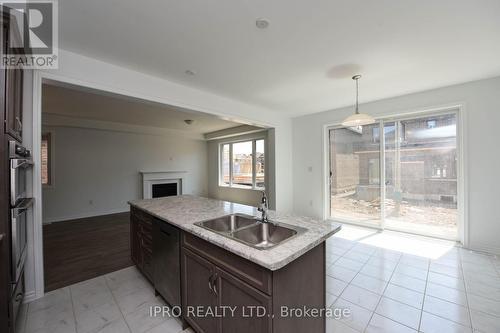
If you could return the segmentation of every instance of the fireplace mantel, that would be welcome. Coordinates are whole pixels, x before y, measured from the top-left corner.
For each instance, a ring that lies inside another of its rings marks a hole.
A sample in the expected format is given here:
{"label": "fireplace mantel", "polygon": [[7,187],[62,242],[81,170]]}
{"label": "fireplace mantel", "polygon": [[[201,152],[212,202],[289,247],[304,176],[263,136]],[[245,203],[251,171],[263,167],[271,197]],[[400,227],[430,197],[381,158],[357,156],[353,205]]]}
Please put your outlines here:
{"label": "fireplace mantel", "polygon": [[183,185],[185,182],[185,177],[188,171],[139,171],[142,177],[143,187],[143,199],[148,199],[152,198],[152,188],[153,184],[177,183],[177,194],[179,195],[183,194]]}

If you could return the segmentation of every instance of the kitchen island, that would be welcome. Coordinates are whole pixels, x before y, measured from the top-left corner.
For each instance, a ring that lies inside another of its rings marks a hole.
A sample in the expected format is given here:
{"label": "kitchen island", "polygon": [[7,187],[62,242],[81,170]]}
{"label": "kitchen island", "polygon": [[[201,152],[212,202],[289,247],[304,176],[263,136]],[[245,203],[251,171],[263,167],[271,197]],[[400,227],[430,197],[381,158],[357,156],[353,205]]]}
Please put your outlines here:
{"label": "kitchen island", "polygon": [[[325,332],[325,326],[325,269],[325,240],[341,229],[339,224],[319,221],[311,218],[269,211],[269,220],[301,231],[278,245],[268,249],[259,249],[221,234],[196,225],[201,222],[236,215],[255,217],[260,215],[255,207],[200,197],[186,195],[154,199],[131,201],[131,237],[132,259],[170,305],[182,307],[182,318],[198,332]],[[317,315],[302,316],[305,310],[311,310]],[[222,309],[227,311],[221,316]]]}

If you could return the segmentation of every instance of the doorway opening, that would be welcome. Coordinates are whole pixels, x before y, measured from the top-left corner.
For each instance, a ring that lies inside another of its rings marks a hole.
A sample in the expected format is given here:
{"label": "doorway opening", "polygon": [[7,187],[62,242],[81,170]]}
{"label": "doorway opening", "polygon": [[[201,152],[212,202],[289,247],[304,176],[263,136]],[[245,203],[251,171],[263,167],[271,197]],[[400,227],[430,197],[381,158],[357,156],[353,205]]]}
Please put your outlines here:
{"label": "doorway opening", "polygon": [[[126,268],[134,264],[131,254],[131,231],[128,201],[144,199],[144,185],[149,185],[149,199],[183,194],[204,195],[208,192],[207,156],[208,150],[205,134],[217,131],[227,131],[243,124],[198,111],[149,101],[62,82],[48,80],[41,85],[41,106],[40,147],[41,225],[43,244],[43,290],[51,291]],[[152,262],[152,240],[150,236],[144,243],[144,261]]]}

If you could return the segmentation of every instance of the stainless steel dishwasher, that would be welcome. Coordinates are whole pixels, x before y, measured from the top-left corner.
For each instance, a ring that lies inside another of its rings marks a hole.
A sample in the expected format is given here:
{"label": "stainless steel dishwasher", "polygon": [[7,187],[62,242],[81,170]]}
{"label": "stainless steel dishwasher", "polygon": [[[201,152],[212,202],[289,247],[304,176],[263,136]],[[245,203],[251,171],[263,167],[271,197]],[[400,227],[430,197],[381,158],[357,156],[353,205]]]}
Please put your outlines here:
{"label": "stainless steel dishwasher", "polygon": [[161,220],[155,219],[153,226],[153,277],[155,292],[159,293],[170,306],[181,306],[180,270],[180,233],[177,228]]}

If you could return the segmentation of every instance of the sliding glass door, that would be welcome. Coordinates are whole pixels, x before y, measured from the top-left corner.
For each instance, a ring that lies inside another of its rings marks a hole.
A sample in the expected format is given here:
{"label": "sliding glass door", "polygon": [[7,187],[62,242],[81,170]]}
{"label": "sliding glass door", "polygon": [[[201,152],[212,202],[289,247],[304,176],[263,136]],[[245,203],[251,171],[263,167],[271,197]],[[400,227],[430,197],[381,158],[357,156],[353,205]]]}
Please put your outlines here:
{"label": "sliding glass door", "polygon": [[451,239],[457,239],[458,232],[457,185],[457,116],[455,112],[445,114],[385,120],[376,124],[354,128],[334,128],[330,130],[330,218],[350,222]]}
{"label": "sliding glass door", "polygon": [[330,210],[332,218],[340,220],[352,220],[372,226],[379,226],[381,219],[381,197],[380,174],[380,150],[379,143],[373,140],[373,136],[379,129],[379,124],[353,128],[338,128],[330,130],[330,185],[331,199]]}
{"label": "sliding glass door", "polygon": [[457,235],[457,223],[458,219],[457,202],[457,147],[456,114],[441,115],[402,120],[391,123],[394,130],[395,135],[387,136],[385,142],[385,167],[386,171],[385,202],[385,223],[388,228],[455,239]]}

